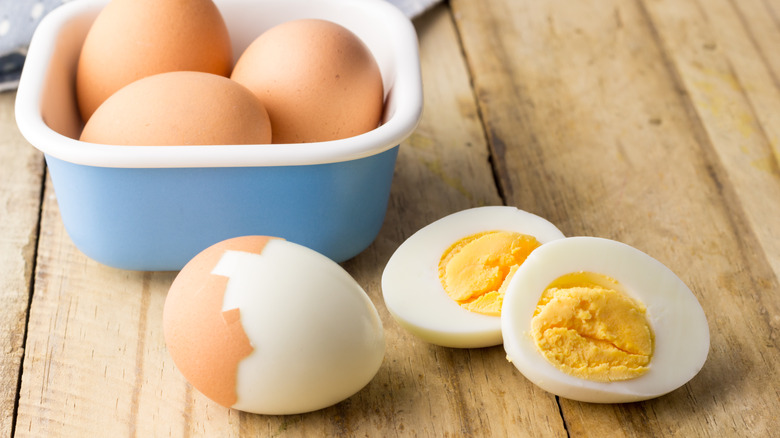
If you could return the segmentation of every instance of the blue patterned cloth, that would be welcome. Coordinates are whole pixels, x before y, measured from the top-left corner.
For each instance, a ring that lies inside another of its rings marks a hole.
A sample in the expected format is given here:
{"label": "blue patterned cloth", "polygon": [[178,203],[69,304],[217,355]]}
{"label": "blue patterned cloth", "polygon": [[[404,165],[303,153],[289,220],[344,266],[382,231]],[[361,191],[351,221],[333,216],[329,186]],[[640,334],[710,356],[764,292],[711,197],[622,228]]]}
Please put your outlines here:
{"label": "blue patterned cloth", "polygon": [[47,13],[69,0],[0,0],[0,91],[16,87],[24,60],[27,46],[35,29],[41,20]]}
{"label": "blue patterned cloth", "polygon": [[[17,85],[24,61],[27,47],[34,31],[42,18],[53,9],[70,0],[0,0],[0,91],[14,89]],[[396,5],[408,16],[412,18],[421,14],[440,0],[388,0]]]}

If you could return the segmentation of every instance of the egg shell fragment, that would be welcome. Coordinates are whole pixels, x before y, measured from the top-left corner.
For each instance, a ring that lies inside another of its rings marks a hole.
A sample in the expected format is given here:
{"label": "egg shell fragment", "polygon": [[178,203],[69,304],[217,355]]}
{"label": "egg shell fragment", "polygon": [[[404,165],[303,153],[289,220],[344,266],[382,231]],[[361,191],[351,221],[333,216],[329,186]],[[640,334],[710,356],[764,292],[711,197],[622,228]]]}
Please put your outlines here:
{"label": "egg shell fragment", "polygon": [[[524,376],[541,388],[559,396],[578,401],[598,403],[615,403],[640,401],[661,396],[682,386],[698,373],[706,360],[709,349],[709,328],[703,309],[687,285],[667,267],[650,256],[628,245],[611,240],[592,237],[572,237],[547,243],[536,249],[516,272],[507,289],[502,310],[502,329],[507,357]],[[563,275],[581,271],[599,273],[613,278],[624,287],[628,295],[644,304],[647,318],[654,332],[654,352],[647,372],[636,379],[603,383],[578,378],[562,372],[545,359],[538,351],[530,333],[533,314],[542,293],[550,283]]]}
{"label": "egg shell fragment", "polygon": [[385,349],[384,334],[378,313],[361,286],[339,265],[315,251],[285,240],[260,236],[244,236],[221,242],[203,251],[190,261],[174,280],[165,303],[163,325],[167,348],[177,367],[193,386],[218,403],[243,411],[262,414],[298,414],[331,406],[355,394],[374,377],[382,363]]}
{"label": "egg shell fragment", "polygon": [[488,206],[463,210],[444,217],[420,229],[399,246],[386,265],[382,277],[382,290],[385,303],[393,318],[405,329],[427,342],[441,346],[459,348],[477,348],[498,345],[502,342],[500,317],[471,312],[463,308],[447,295],[439,279],[438,265],[444,251],[461,238],[481,232],[498,230],[513,231],[533,236],[541,243],[563,238],[563,234],[551,223],[543,218],[516,208],[507,206]]}

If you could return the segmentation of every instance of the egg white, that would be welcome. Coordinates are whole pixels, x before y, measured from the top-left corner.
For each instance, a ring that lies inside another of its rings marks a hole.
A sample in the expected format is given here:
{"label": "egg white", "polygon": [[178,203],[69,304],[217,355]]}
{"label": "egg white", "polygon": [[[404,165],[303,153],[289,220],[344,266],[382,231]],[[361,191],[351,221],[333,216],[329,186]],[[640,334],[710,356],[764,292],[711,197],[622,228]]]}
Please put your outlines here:
{"label": "egg white", "polygon": [[232,407],[239,410],[263,414],[296,414],[328,407],[349,397],[365,386],[376,374],[383,360],[385,349],[384,332],[378,312],[361,286],[340,266],[328,258],[306,247],[282,239],[271,239],[259,254],[227,250],[212,272],[229,278],[223,301],[223,311],[238,308],[241,313],[241,324],[254,349],[238,366],[236,388],[238,400]]}
{"label": "egg white", "polygon": [[444,251],[459,239],[481,232],[499,230],[517,232],[533,236],[541,243],[563,238],[563,234],[550,222],[540,217],[513,207],[503,206],[490,206],[463,210],[440,219],[422,228],[402,243],[389,260],[382,275],[382,290],[386,307],[397,322],[403,327],[426,342],[446,347],[465,348],[476,348],[498,345],[502,342],[500,317],[478,314],[462,308],[444,290],[438,277],[438,265]]}
{"label": "egg white", "polygon": [[[548,243],[533,251],[516,273],[507,288],[502,309],[502,330],[507,357],[526,378],[546,391],[568,399],[598,403],[634,402],[657,397],[677,389],[693,378],[701,369],[707,357],[710,345],[708,324],[703,309],[689,288],[668,268],[650,256],[628,245],[611,240],[592,237],[572,237]],[[625,293],[646,305],[646,315],[654,333],[654,352],[647,372],[636,379],[606,383],[589,381],[566,374],[547,361],[538,351],[530,333],[532,316],[541,294],[549,284],[560,276],[579,271],[587,271],[612,277],[625,288]]]}

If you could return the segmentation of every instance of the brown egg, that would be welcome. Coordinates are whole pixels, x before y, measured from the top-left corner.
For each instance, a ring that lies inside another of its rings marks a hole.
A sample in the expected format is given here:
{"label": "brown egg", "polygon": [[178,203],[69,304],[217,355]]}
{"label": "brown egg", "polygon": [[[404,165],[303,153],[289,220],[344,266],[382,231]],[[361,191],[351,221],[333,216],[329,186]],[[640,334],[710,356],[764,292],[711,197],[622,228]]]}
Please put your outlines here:
{"label": "brown egg", "polygon": [[229,76],[232,64],[232,49],[227,27],[219,11],[212,0],[112,0],[100,13],[92,25],[83,45],[78,63],[76,85],[79,108],[83,120],[87,121],[98,106],[112,94],[127,84],[146,76],[170,71],[183,70],[200,71]]}
{"label": "brown egg", "polygon": [[385,350],[384,330],[377,310],[361,286],[337,263],[310,248],[279,238],[249,235],[230,238],[213,245],[194,256],[181,270],[171,285],[163,311],[163,332],[168,352],[175,365],[194,388],[221,405],[248,412],[275,415],[309,412],[331,406],[355,394],[375,376],[383,361]]}
{"label": "brown egg", "polygon": [[179,71],[159,74],[140,79],[121,89],[106,100],[95,112],[84,127],[80,140],[92,143],[119,145],[202,145],[271,143],[271,128],[266,110],[258,98],[242,85],[225,77],[208,73]]}
{"label": "brown egg", "polygon": [[273,143],[314,142],[341,139],[364,133],[378,127],[383,109],[383,84],[380,70],[369,49],[354,33],[336,23],[315,19],[301,19],[283,23],[266,31],[247,48],[236,63],[231,78],[248,87],[263,101],[269,113],[273,131]]}

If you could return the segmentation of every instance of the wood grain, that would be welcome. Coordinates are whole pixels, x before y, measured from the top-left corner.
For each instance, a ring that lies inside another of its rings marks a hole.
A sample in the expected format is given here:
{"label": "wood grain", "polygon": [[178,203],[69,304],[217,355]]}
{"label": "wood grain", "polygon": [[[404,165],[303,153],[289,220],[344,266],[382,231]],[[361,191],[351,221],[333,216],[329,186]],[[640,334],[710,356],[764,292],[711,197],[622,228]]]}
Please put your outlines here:
{"label": "wood grain", "polygon": [[[159,418],[178,417],[180,406],[172,395],[186,392],[165,352],[161,328],[162,305],[172,273],[143,273],[115,270],[90,261],[74,247],[63,228],[51,183],[47,180],[33,299],[31,306],[16,433],[23,436],[43,436],[53,429],[65,436],[126,436],[170,426]],[[177,391],[166,385],[165,377],[174,376],[171,384]],[[142,436],[163,435],[158,433],[146,433]]]}
{"label": "wood grain", "polygon": [[44,169],[42,156],[29,146],[16,128],[12,105],[17,94],[3,91],[0,95],[0,221],[2,225],[0,236],[0,321],[0,346],[3,352],[0,362],[0,436],[10,437],[14,419],[26,330],[25,326],[31,290],[31,282],[38,229],[38,218],[40,210],[40,195]]}
{"label": "wood grain", "polygon": [[[659,431],[680,436],[714,436],[740,434],[746,430],[768,432],[777,427],[779,417],[759,411],[778,404],[778,287],[776,255],[779,246],[780,186],[770,130],[762,128],[777,110],[765,100],[779,92],[768,61],[757,67],[739,61],[743,55],[753,61],[766,59],[749,35],[761,32],[741,21],[731,4],[698,5],[694,2],[578,2],[565,8],[550,2],[489,2],[485,5],[452,1],[483,113],[492,151],[505,166],[498,169],[500,184],[505,187],[507,202],[547,215],[569,235],[594,235],[624,241],[656,257],[679,274],[699,298],[709,319],[712,339],[710,358],[701,373],[689,384],[667,396],[646,403],[599,406],[561,400],[562,415],[571,436],[602,436],[607,433],[641,436]],[[518,105],[505,95],[509,89],[516,91],[524,104]],[[749,85],[739,81],[738,71],[751,76]],[[771,34],[777,32],[777,23],[765,21]],[[513,25],[517,35],[505,30]]]}
{"label": "wood grain", "polygon": [[[504,434],[509,430],[528,430],[531,423],[562,436],[563,430],[554,398],[524,383],[505,359],[503,349],[454,350],[431,346],[413,338],[393,321],[382,304],[379,282],[382,267],[398,245],[420,227],[451,212],[477,205],[500,204],[490,168],[485,140],[451,17],[447,9],[441,6],[416,23],[422,43],[423,58],[426,114],[417,131],[401,148],[386,223],[372,248],[345,264],[379,308],[387,334],[388,352],[378,375],[364,390],[341,404],[314,413],[289,416],[262,416],[232,411],[215,405],[189,386],[173,367],[161,337],[160,322],[165,292],[173,274],[125,272],[104,267],[83,257],[73,246],[62,227],[51,185],[47,186],[34,299],[29,326],[28,348],[16,433],[38,435],[55,425],[64,436],[93,432],[134,436],[167,435],[283,435],[287,436],[350,435],[362,430],[385,431],[389,434],[422,436]],[[436,123],[440,119],[459,121],[455,126]]]}
{"label": "wood grain", "polygon": [[[387,354],[377,376],[358,394],[330,408],[302,415],[262,416],[226,409],[208,400],[184,380],[167,353],[162,335],[162,308],[174,272],[132,272],[108,268],[86,258],[73,245],[63,227],[51,181],[45,175],[42,157],[20,137],[12,116],[14,93],[0,93],[0,202],[3,231],[0,235],[0,339],[4,352],[0,368],[0,436],[53,436],[286,436],[568,436],[572,437],[705,436],[772,436],[780,426],[780,299],[780,51],[780,5],[766,0],[585,0],[574,2],[523,0],[450,0],[415,20],[420,43],[425,105],[419,128],[401,145],[386,220],[374,244],[343,266],[358,280],[378,308],[387,335]],[[448,349],[423,343],[396,324],[383,304],[380,283],[383,268],[398,245],[423,226],[450,213],[472,206],[510,204],[548,218],[568,235],[592,235],[623,241],[653,256],[676,272],[698,296],[710,323],[711,353],[701,373],[685,386],[665,396],[642,403],[597,405],[554,397],[531,384],[507,362],[502,348]]]}

